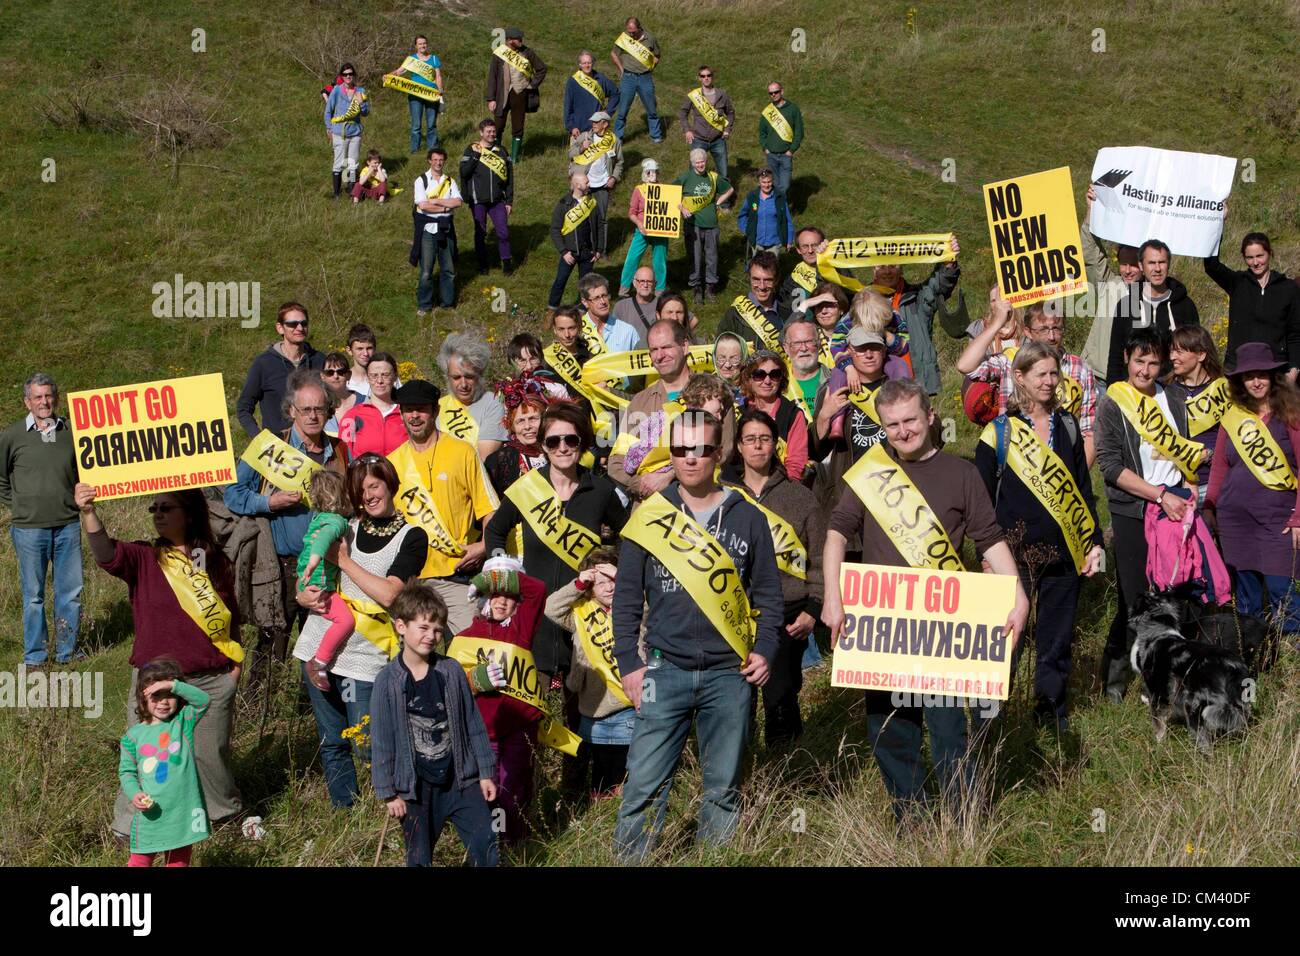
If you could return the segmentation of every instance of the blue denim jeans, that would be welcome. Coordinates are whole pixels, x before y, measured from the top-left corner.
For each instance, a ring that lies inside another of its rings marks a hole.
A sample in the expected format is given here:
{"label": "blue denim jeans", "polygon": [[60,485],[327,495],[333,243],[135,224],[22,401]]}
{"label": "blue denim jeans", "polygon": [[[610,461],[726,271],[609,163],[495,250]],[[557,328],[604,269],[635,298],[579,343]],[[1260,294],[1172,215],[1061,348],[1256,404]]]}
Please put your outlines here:
{"label": "blue denim jeans", "polygon": [[966,708],[942,702],[934,706],[893,706],[890,691],[865,691],[868,720],[868,736],[897,820],[902,822],[908,815],[930,803],[926,788],[927,771],[922,759],[923,723],[930,729],[930,749],[940,794],[949,807],[958,814],[963,811],[975,779],[974,756],[970,753]]}
{"label": "blue denim jeans", "polygon": [[1296,592],[1294,579],[1284,576],[1264,575],[1254,571],[1234,569],[1236,578],[1235,596],[1238,613],[1256,616],[1276,625],[1283,634],[1293,635],[1300,631],[1300,596]]}
{"label": "blue denim jeans", "polygon": [[417,290],[417,308],[425,310],[434,309],[434,293],[433,270],[436,262],[439,273],[439,304],[446,309],[455,305],[455,269],[449,231],[432,234],[426,231],[422,236],[419,280]]}
{"label": "blue denim jeans", "polygon": [[52,562],[55,621],[56,660],[61,663],[71,660],[74,654],[80,618],[83,581],[80,520],[75,520],[61,527],[36,529],[11,527],[11,536],[18,559],[23,605],[24,663],[31,665],[45,662],[48,658],[48,633],[45,612],[45,585],[47,573]]}
{"label": "blue denim jeans", "polygon": [[[742,764],[749,733],[753,688],[736,668],[727,667],[704,670],[684,670],[661,658],[653,658],[646,672],[641,707],[636,720],[635,733],[627,758],[628,778],[624,786],[614,837],[616,851],[623,857],[639,861],[648,853],[661,830],[674,775],[692,726],[695,722],[704,792],[698,820],[697,837],[701,842],[723,844],[731,838],[737,823]],[[647,812],[652,818],[646,828]]]}
{"label": "blue denim jeans", "polygon": [[770,153],[765,156],[766,165],[774,171],[774,189],[786,195],[788,202],[789,198],[789,190],[792,174],[793,157],[782,154]]}
{"label": "blue denim jeans", "polygon": [[422,133],[422,122],[427,131],[426,148],[434,148],[440,144],[436,127],[438,112],[438,105],[414,96],[408,96],[408,105],[411,122],[410,132],[411,138],[411,153],[420,152]]}
{"label": "blue denim jeans", "polygon": [[[728,172],[727,147],[727,139],[719,136],[715,141],[707,142],[697,137],[693,143],[691,148],[700,148],[709,153],[713,160],[715,169],[721,179],[726,179]],[[728,199],[729,204],[733,201]]]}
{"label": "blue denim jeans", "polygon": [[[306,677],[306,665],[303,661],[303,681],[309,696],[320,742],[322,763],[331,804],[339,808],[351,806],[359,790],[351,745],[342,735],[344,730],[358,725],[369,714],[373,683],[329,674],[330,691],[320,691]],[[369,761],[369,748],[358,747],[356,755],[364,761]]]}
{"label": "blue denim jeans", "polygon": [[634,96],[639,96],[646,111],[650,135],[652,140],[657,143],[665,137],[661,120],[657,113],[654,83],[652,74],[636,74],[625,71],[622,76],[620,84],[620,102],[614,125],[615,136],[621,141],[624,136],[626,118],[632,105]]}

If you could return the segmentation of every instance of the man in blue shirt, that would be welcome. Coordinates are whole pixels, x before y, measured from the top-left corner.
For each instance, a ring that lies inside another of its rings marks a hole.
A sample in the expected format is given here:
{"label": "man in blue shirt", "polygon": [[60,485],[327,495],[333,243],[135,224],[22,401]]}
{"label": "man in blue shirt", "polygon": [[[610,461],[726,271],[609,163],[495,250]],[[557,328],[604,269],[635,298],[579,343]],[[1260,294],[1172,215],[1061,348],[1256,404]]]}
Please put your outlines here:
{"label": "man in blue shirt", "polygon": [[[585,50],[580,53],[578,60],[578,70],[566,80],[563,102],[564,123],[571,140],[591,128],[591,115],[602,110],[612,115],[617,110],[620,98],[619,90],[607,76],[594,69],[594,55],[589,51]],[[600,97],[596,95],[595,89],[600,90]]]}
{"label": "man in blue shirt", "polygon": [[746,235],[746,264],[751,259],[756,251],[769,251],[779,255],[782,250],[789,251],[793,246],[795,231],[794,223],[785,194],[774,189],[774,175],[771,169],[764,167],[758,171],[759,188],[750,192],[745,198],[740,210],[737,221],[738,228]]}
{"label": "man in blue shirt", "polygon": [[[604,342],[604,350],[612,353],[639,349],[645,347],[636,330],[628,323],[620,320],[612,314],[612,301],[608,281],[600,275],[591,271],[579,280],[579,292],[582,306]],[[585,338],[587,331],[585,327],[582,332]]]}

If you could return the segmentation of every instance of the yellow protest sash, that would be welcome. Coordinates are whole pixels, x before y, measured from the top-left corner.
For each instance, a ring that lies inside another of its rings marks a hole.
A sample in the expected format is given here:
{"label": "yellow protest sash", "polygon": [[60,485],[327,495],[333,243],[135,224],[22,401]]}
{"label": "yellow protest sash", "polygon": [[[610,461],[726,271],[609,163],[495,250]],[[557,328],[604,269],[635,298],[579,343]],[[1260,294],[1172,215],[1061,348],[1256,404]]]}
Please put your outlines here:
{"label": "yellow protest sash", "polygon": [[1188,429],[1189,435],[1194,437],[1219,424],[1230,403],[1228,384],[1226,377],[1219,377],[1194,398],[1189,398],[1186,404]]}
{"label": "yellow protest sash", "polygon": [[456,635],[447,647],[447,656],[461,665],[467,674],[485,663],[495,663],[502,668],[507,684],[496,692],[536,708],[542,715],[538,733],[539,742],[576,757],[581,739],[548,713],[544,696],[543,678],[537,670],[532,651],[507,642],[465,635]]}
{"label": "yellow protest sash", "polygon": [[582,320],[582,337],[592,355],[596,356],[606,353],[607,349],[603,337],[588,312],[583,311]]}
{"label": "yellow protest sash", "polygon": [[956,258],[950,246],[954,233],[836,239],[830,242],[825,250],[818,255],[818,264],[835,269],[850,269],[889,264],[909,264],[946,262]]}
{"label": "yellow protest sash", "polygon": [[1220,424],[1231,440],[1234,447],[1257,481],[1266,488],[1276,491],[1296,491],[1296,480],[1285,455],[1268,428],[1261,418],[1233,402],[1223,414]]}
{"label": "yellow protest sash", "polygon": [[1082,408],[1082,385],[1075,379],[1061,370],[1056,393],[1057,399],[1061,408],[1077,417]]}
{"label": "yellow protest sash", "polygon": [[822,366],[830,370],[835,369],[835,359],[831,350],[830,337],[818,326],[817,335],[818,333],[819,362]]}
{"label": "yellow protest sash", "polygon": [[737,485],[729,485],[744,497],[762,513],[767,522],[774,544],[778,568],[785,573],[801,580],[805,580],[808,563],[808,555],[807,550],[794,528],[788,521],[762,504],[750,494],[748,488]]}
{"label": "yellow protest sash", "polygon": [[598,436],[605,437],[611,434],[613,426],[600,413],[605,410],[614,410],[626,404],[626,400],[598,386],[585,384],[583,380],[583,367],[569,350],[555,342],[543,348],[543,355],[547,365],[559,375],[569,387],[582,396],[591,404],[593,412],[593,425]]}
{"label": "yellow protest sash", "polygon": [[478,440],[479,426],[465,405],[452,395],[448,394],[440,397],[437,424],[438,430],[475,446]]}
{"label": "yellow protest sash", "polygon": [[784,141],[793,144],[794,132],[791,126],[775,104],[769,103],[763,109],[761,115],[769,124],[777,135]]}
{"label": "yellow protest sash", "polygon": [[159,560],[160,567],[181,608],[221,653],[237,664],[243,661],[244,653],[237,634],[231,635],[232,613],[216,590],[207,572],[195,566],[183,549],[172,547],[165,550]]}
{"label": "yellow protest sash", "polygon": [[688,92],[688,98],[701,117],[711,126],[720,132],[724,131],[726,127],[726,119],[724,115],[709,103],[703,92],[702,87],[698,87]]}
{"label": "yellow protest sash", "polygon": [[579,70],[574,73],[572,78],[586,91],[596,99],[601,109],[603,110],[607,101],[604,91],[597,80],[594,75],[588,75]]}
{"label": "yellow protest sash", "polygon": [[585,221],[597,207],[596,199],[588,193],[565,213],[561,229],[563,236],[571,233]]}
{"label": "yellow protest sash", "polygon": [[464,549],[451,534],[433,499],[419,477],[414,456],[408,444],[404,443],[387,456],[399,478],[399,488],[394,503],[407,522],[425,530],[428,537],[429,548],[449,557],[460,557],[464,555]]}
{"label": "yellow protest sash", "polygon": [[780,334],[759,308],[745,295],[739,295],[732,301],[732,306],[741,318],[754,333],[763,346],[784,357],[785,352],[781,342]]}
{"label": "yellow protest sash", "polygon": [[479,161],[497,176],[503,182],[507,180],[508,176],[507,160],[504,156],[500,155],[493,149],[480,149],[478,156]]}
{"label": "yellow protest sash", "polygon": [[341,592],[336,592],[353,613],[355,624],[354,630],[379,649],[391,660],[401,650],[401,642],[387,610],[373,601],[351,597]]}
{"label": "yellow protest sash", "polygon": [[531,83],[534,78],[534,70],[532,64],[525,55],[503,43],[493,50],[493,54],[520,73]]}
{"label": "yellow protest sash", "polygon": [[312,476],[322,467],[311,459],[306,453],[294,448],[265,428],[251,440],[240,459],[246,463],[272,486],[282,491],[300,493],[305,504],[310,504],[308,490]]}
{"label": "yellow protest sash", "polygon": [[678,581],[743,662],[747,661],[755,640],[755,618],[733,560],[717,540],[687,514],[673,507],[662,494],[656,493],[643,501],[632,514],[622,533],[624,539],[637,543],[659,561]]}
{"label": "yellow protest sash", "polygon": [[697,213],[702,209],[711,204],[716,196],[718,176],[715,171],[711,171],[707,174],[710,181],[710,191],[704,196],[688,196],[683,193],[682,205],[693,214]]}
{"label": "yellow protest sash", "polygon": [[609,692],[626,706],[633,706],[622,685],[621,677],[614,651],[614,640],[611,617],[608,609],[592,598],[588,598],[573,606],[574,634],[581,645],[590,666],[602,677]]}
{"label": "yellow protest sash", "polygon": [[613,131],[607,130],[605,134],[594,140],[584,149],[573,158],[574,163],[585,166],[590,164],[603,155],[613,150],[617,142]]}
{"label": "yellow protest sash", "polygon": [[[1060,529],[1077,570],[1083,572],[1096,528],[1095,521],[1070,471],[1048,443],[1043,440],[1032,427],[1017,416],[1008,415],[1006,465],[1035,496]],[[997,452],[996,423],[990,422],[982,432],[980,441]]]}
{"label": "yellow protest sash", "polygon": [[658,58],[649,48],[638,40],[623,32],[616,38],[615,45],[634,57],[640,64],[648,70],[652,71],[657,64]]}
{"label": "yellow protest sash", "polygon": [[436,86],[430,86],[399,76],[386,76],[382,82],[383,87],[402,93],[415,96],[428,102],[434,103],[441,102],[442,96]]}
{"label": "yellow protest sash", "polygon": [[898,462],[890,457],[881,442],[865,452],[844,475],[844,480],[863,502],[869,512],[910,566],[953,571],[964,571],[964,566],[945,529],[922,494]]}
{"label": "yellow protest sash", "polygon": [[[672,423],[686,408],[685,404],[677,399],[664,403],[663,408],[665,420],[657,445],[647,453],[638,467],[636,472],[638,476],[645,476],[671,463],[671,457],[668,449],[669,439]],[[610,455],[625,455],[630,448],[639,441],[641,436],[632,432],[620,432],[616,439]]]}
{"label": "yellow protest sash", "polygon": [[1143,395],[1127,382],[1115,382],[1108,387],[1107,394],[1116,404],[1142,439],[1159,451],[1164,458],[1173,462],[1188,481],[1195,481],[1197,469],[1201,463],[1204,446],[1179,435],[1163,413],[1154,397]]}
{"label": "yellow protest sash", "polygon": [[400,69],[404,71],[416,74],[431,84],[436,84],[436,69],[431,63],[424,61],[413,55],[408,55],[403,62]]}
{"label": "yellow protest sash", "polygon": [[361,115],[362,107],[367,98],[367,94],[358,90],[351,98],[347,109],[344,114],[337,116],[331,118],[331,122],[337,124],[343,124],[355,119]]}
{"label": "yellow protest sash", "polygon": [[[592,358],[582,365],[581,382],[591,386],[602,386],[610,382],[632,377],[644,377],[646,387],[659,380],[660,376],[653,366],[648,350],[641,349],[617,352],[608,352]],[[687,364],[692,372],[709,373],[714,371],[712,345],[690,346],[687,355]],[[626,407],[630,400],[618,396],[611,396],[617,399],[620,407]]]}
{"label": "yellow protest sash", "polygon": [[506,495],[518,508],[521,515],[535,534],[559,558],[576,572],[587,554],[600,543],[600,536],[564,515],[563,506],[550,482],[537,470],[532,470],[519,478],[507,488]]}
{"label": "yellow protest sash", "polygon": [[876,393],[879,389],[871,389],[863,385],[858,391],[849,393],[848,398],[849,402],[864,413],[878,425],[881,424],[876,407]]}
{"label": "yellow protest sash", "polygon": [[791,272],[791,276],[799,287],[810,293],[814,290],[818,282],[817,268],[804,262],[800,261]]}

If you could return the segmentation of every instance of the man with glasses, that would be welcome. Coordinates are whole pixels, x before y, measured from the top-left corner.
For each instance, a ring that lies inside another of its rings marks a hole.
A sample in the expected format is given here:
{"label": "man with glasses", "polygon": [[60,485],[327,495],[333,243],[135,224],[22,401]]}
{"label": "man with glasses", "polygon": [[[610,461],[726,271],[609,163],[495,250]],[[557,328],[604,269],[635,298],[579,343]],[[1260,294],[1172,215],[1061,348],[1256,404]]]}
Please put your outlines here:
{"label": "man with glasses", "polygon": [[456,245],[452,212],[463,204],[461,193],[453,178],[443,173],[446,157],[446,151],[436,146],[428,151],[429,170],[414,179],[413,200],[417,216],[417,225],[424,224],[420,237],[419,278],[417,289],[417,316],[423,317],[432,312],[434,305],[433,271],[436,260],[439,272],[439,302],[444,309],[455,306],[455,275],[454,256]]}
{"label": "man with glasses", "polygon": [[[744,338],[752,347],[756,342],[758,348],[767,348],[778,352],[782,350],[779,338],[791,311],[779,303],[776,296],[777,257],[769,251],[760,251],[754,255],[747,269],[750,291],[735,301],[723,316],[718,326],[718,334],[729,332]],[[759,331],[765,320],[767,333]],[[742,307],[748,317],[741,316]]]}
{"label": "man with glasses", "polygon": [[718,258],[719,230],[717,210],[734,194],[734,186],[716,171],[707,171],[709,153],[702,148],[693,148],[690,153],[690,169],[675,178],[673,184],[682,186],[682,203],[680,207],[683,217],[686,246],[691,263],[691,271],[689,281],[695,304],[714,300],[718,281]]}
{"label": "man with glasses", "polygon": [[[1095,455],[1094,426],[1098,396],[1096,382],[1090,366],[1079,355],[1062,352],[1065,329],[1065,311],[1060,298],[1034,303],[1026,307],[1024,320],[1025,340],[1042,342],[1060,353],[1061,382],[1057,389],[1061,408],[1076,417],[1083,437],[1087,464],[1091,468]],[[993,302],[993,310],[980,333],[967,346],[956,363],[957,370],[972,380],[997,384],[999,388],[999,415],[1006,414],[1008,399],[1014,394],[1015,384],[1011,369],[1016,351],[1011,349],[989,356],[989,350],[998,338],[1011,313],[1010,303],[1000,297]]]}
{"label": "man with glasses", "polygon": [[[237,418],[248,436],[252,438],[263,428],[277,434],[285,430],[289,424],[282,409],[287,378],[297,369],[320,371],[324,364],[324,354],[314,349],[308,341],[309,318],[306,308],[293,301],[282,304],[277,313],[276,330],[282,337],[254,359],[236,405]],[[260,410],[261,426],[253,416],[255,407]]]}
{"label": "man with glasses", "polygon": [[[608,279],[592,271],[579,280],[578,286],[581,303],[603,344],[603,352],[622,352],[641,348],[641,340],[635,328],[628,323],[621,321],[612,312],[612,304]],[[599,351],[588,342],[594,354]]]}
{"label": "man with glasses", "polygon": [[806,416],[811,423],[816,401],[817,392],[828,379],[829,370],[821,364],[819,356],[819,338],[817,326],[811,319],[803,316],[792,317],[784,329],[782,338],[792,380],[799,392],[800,403]]}
{"label": "man with glasses", "polygon": [[[237,465],[235,482],[224,489],[224,504],[233,514],[269,518],[271,532],[281,569],[281,597],[286,625],[259,629],[257,658],[250,670],[250,681],[260,681],[266,674],[265,654],[268,650],[273,661],[286,659],[288,643],[295,622],[301,623],[307,612],[297,604],[297,561],[311,517],[311,511],[298,492],[281,491],[273,486],[242,459]],[[288,377],[283,411],[289,424],[274,435],[318,465],[331,469],[347,477],[347,455],[343,443],[325,434],[325,426],[331,415],[331,405],[325,385],[315,370],[297,369]]]}
{"label": "man with glasses", "polygon": [[644,348],[646,334],[651,324],[655,321],[656,313],[655,305],[657,300],[654,269],[649,266],[643,266],[638,268],[634,274],[631,294],[619,299],[614,308],[613,313],[616,318],[632,327],[638,336],[638,348]]}
{"label": "man with glasses", "polygon": [[[690,149],[702,148],[712,156],[719,176],[725,179],[728,173],[727,143],[735,122],[735,108],[728,94],[714,85],[714,73],[709,66],[701,66],[698,71],[700,86],[689,92],[678,113],[685,140]],[[720,206],[724,211],[730,208],[728,203]]]}
{"label": "man with glasses", "polygon": [[788,198],[792,175],[793,157],[802,144],[804,133],[802,115],[799,107],[784,98],[783,87],[779,82],[768,83],[767,93],[770,102],[764,107],[759,120],[759,142],[766,158],[766,165],[775,172],[775,189]]}
{"label": "man with glasses", "polygon": [[[744,753],[749,734],[754,688],[765,684],[777,652],[784,605],[772,538],[765,516],[737,491],[717,485],[714,474],[722,457],[723,423],[705,411],[687,408],[668,428],[673,482],[636,512],[624,530],[613,608],[614,651],[622,677],[622,688],[638,712],[614,838],[616,853],[638,862],[650,851],[662,827],[672,778],[695,723],[704,790],[697,835],[701,843],[726,844],[736,829]],[[742,636],[730,627],[725,634],[718,625],[723,597],[748,603],[747,611],[757,612],[756,625]],[[636,528],[645,508],[657,514]],[[712,592],[714,578],[733,583]],[[731,574],[706,573],[721,566]],[[646,660],[638,650],[643,640]],[[670,525],[670,533],[655,530]]]}

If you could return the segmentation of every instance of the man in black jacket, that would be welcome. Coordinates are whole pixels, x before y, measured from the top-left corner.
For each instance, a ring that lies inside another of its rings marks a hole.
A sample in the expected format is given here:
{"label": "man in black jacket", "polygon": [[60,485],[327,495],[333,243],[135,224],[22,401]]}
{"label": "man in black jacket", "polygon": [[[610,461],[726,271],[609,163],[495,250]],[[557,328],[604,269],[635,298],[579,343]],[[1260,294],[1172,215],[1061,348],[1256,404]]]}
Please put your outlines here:
{"label": "man in black jacket", "polygon": [[[287,378],[295,370],[301,368],[319,370],[324,366],[324,354],[314,349],[307,340],[309,319],[306,308],[297,302],[286,302],[277,311],[276,330],[282,339],[272,344],[254,359],[237,402],[237,418],[249,437],[254,437],[264,428],[278,435],[290,425],[281,410]],[[252,415],[255,408],[260,408],[261,426]]]}
{"label": "man in black jacket", "polygon": [[576,172],[570,176],[570,192],[557,203],[553,211],[550,227],[550,239],[560,255],[555,279],[549,293],[547,321],[561,304],[567,282],[575,267],[579,273],[579,278],[593,270],[594,264],[600,257],[598,249],[598,218],[595,214],[597,205],[596,200],[590,196],[586,173]]}
{"label": "man in black jacket", "polygon": [[[1159,333],[1167,356],[1173,328],[1199,324],[1199,313],[1185,286],[1178,280],[1169,275],[1170,251],[1165,242],[1151,238],[1140,247],[1139,253],[1142,278],[1127,287],[1127,295],[1119,300],[1112,326],[1106,382],[1126,381],[1127,367],[1123,357],[1123,349],[1133,329],[1152,327]],[[1160,376],[1168,374],[1172,367],[1166,358]]]}
{"label": "man in black jacket", "polygon": [[[645,539],[635,532],[636,517],[625,527],[613,606],[614,648],[625,692],[638,711],[635,735],[628,754],[629,777],[625,784],[615,832],[615,849],[623,856],[641,860],[649,850],[662,826],[670,782],[695,721],[704,789],[697,834],[701,842],[727,843],[738,820],[739,787],[755,686],[765,685],[779,645],[784,604],[771,533],[761,512],[734,490],[719,487],[714,477],[722,444],[722,422],[703,411],[687,409],[670,425],[670,446],[675,481],[640,507],[664,507],[666,517],[649,522]],[[743,587],[750,611],[757,612],[757,630],[746,654],[716,627],[704,607],[712,600],[725,614],[731,587]],[[659,559],[680,553],[685,542],[685,560],[708,584],[682,580]],[[644,618],[646,662],[637,653]],[[717,579],[723,593],[709,593]],[[653,540],[649,549],[634,539]]]}
{"label": "man in black jacket", "polygon": [[475,250],[479,273],[485,273],[488,268],[486,239],[487,219],[491,218],[496,235],[503,272],[508,275],[514,270],[509,238],[508,217],[512,211],[513,197],[513,165],[504,149],[497,141],[498,132],[495,120],[488,118],[479,123],[480,140],[467,147],[460,160],[460,170],[463,200],[470,204],[475,224]]}

